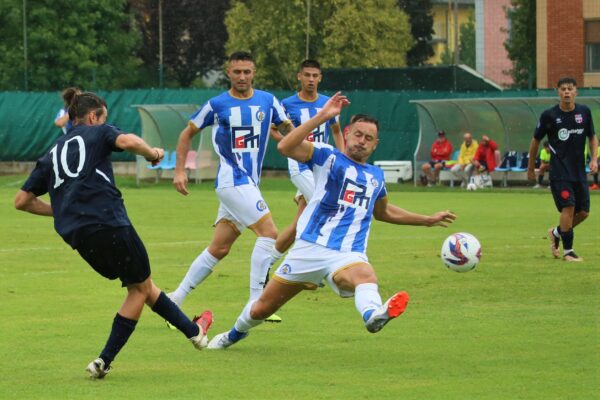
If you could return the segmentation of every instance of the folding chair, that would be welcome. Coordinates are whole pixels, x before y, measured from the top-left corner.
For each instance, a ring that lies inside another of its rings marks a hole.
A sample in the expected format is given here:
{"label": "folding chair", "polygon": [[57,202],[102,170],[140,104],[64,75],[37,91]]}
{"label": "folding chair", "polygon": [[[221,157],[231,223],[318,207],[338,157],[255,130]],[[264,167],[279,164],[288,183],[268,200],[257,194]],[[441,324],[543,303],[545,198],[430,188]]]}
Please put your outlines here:
{"label": "folding chair", "polygon": [[188,172],[188,180],[189,178],[189,173],[191,173],[191,171],[194,171],[194,177],[195,183],[198,183],[198,176],[197,172],[196,172],[198,168],[197,161],[197,152],[198,151],[190,150],[187,154],[185,162],[185,168]]}
{"label": "folding chair", "polygon": [[511,171],[512,166],[516,166],[517,152],[515,151],[506,152],[500,166],[496,167],[494,171],[503,172],[503,181],[502,186],[507,188],[507,176],[509,171]]}

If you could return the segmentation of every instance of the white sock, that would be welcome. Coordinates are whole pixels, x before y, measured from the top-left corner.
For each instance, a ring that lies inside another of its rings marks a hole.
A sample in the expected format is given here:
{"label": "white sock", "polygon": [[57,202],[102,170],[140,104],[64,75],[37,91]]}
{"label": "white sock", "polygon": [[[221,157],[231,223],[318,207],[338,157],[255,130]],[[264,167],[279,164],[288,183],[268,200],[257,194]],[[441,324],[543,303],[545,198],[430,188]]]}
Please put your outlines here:
{"label": "white sock", "polygon": [[271,267],[282,257],[283,253],[279,252],[274,245],[270,255],[271,259],[270,266]]}
{"label": "white sock", "polygon": [[246,305],[239,316],[234,325],[235,329],[240,332],[246,332],[252,328],[262,323],[264,320],[256,320],[252,319],[250,315],[250,311],[252,306],[255,302],[254,300],[250,300]]}
{"label": "white sock", "polygon": [[555,238],[559,238],[560,239],[561,237],[559,233],[558,232],[557,227],[556,227],[552,230],[552,234],[553,234]]}
{"label": "white sock", "polygon": [[168,296],[178,305],[181,305],[186,297],[194,288],[208,277],[213,271],[214,266],[221,260],[216,258],[205,249],[192,263],[188,271],[176,290]]}
{"label": "white sock", "polygon": [[365,283],[355,286],[355,306],[362,317],[366,311],[370,310],[374,310],[382,305],[382,301],[380,295],[378,291],[378,285],[375,283]]}
{"label": "white sock", "polygon": [[271,255],[274,248],[275,239],[264,237],[257,237],[251,258],[250,283],[250,301],[258,299],[262,293],[265,285],[267,274],[271,264]]}

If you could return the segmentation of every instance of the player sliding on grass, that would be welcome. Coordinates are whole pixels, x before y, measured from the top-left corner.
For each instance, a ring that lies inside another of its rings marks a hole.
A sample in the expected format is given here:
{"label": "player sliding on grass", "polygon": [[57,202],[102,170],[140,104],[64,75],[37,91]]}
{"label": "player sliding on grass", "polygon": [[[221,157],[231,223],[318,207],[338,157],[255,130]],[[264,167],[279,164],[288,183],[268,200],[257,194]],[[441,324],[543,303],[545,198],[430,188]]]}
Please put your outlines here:
{"label": "player sliding on grass", "polygon": [[[207,346],[206,334],[212,322],[212,313],[207,311],[192,321],[152,282],[148,256],[145,248],[128,218],[120,192],[115,185],[111,163],[109,159],[112,152],[126,150],[142,156],[156,165],[164,156],[163,148],[150,148],[141,138],[133,134],[126,134],[105,123],[107,118],[107,109],[105,101],[92,93],[76,94],[69,107],[69,115],[74,124],[65,135],[59,137],[50,151],[38,161],[35,168],[15,198],[15,208],[42,216],[53,216],[56,231],[73,248],[101,275],[112,280],[119,278],[127,290],[127,297],[115,317],[109,338],[98,358],[89,363],[86,369],[92,378],[103,378],[109,371],[112,362],[133,332],[145,304],[178,329],[199,349]],[[50,204],[37,197],[46,193],[50,194]]]}
{"label": "player sliding on grass", "polygon": [[337,92],[315,116],[295,129],[279,142],[278,149],[284,155],[307,164],[314,170],[315,190],[312,198],[300,218],[297,228],[296,242],[267,285],[259,299],[248,303],[230,331],[216,335],[207,346],[211,349],[224,349],[247,336],[249,330],[257,325],[304,289],[316,289],[324,279],[341,298],[355,296],[355,305],[363,320],[368,331],[374,333],[382,329],[388,321],[400,315],[406,308],[409,298],[406,292],[398,292],[383,304],[379,294],[376,275],[365,254],[372,216],[379,220],[396,224],[435,226],[446,226],[457,217],[449,211],[438,212],[430,216],[415,214],[388,203],[382,169],[366,163],[378,144],[378,121],[368,115],[359,119],[352,125],[346,139],[346,146],[343,153],[327,144],[310,142],[304,139],[319,126],[338,115],[343,107],[349,104],[348,99]]}

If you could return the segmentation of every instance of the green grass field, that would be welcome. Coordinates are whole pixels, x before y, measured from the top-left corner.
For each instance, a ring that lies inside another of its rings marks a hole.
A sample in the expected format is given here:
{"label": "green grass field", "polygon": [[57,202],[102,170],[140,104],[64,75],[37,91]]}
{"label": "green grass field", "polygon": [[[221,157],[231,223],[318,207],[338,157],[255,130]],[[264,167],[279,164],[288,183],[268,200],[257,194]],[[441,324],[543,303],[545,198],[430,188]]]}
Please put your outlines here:
{"label": "green grass field", "polygon": [[[248,338],[226,351],[196,351],[181,333],[168,330],[161,318],[146,310],[132,338],[113,364],[114,370],[102,381],[89,380],[83,368],[102,350],[115,313],[125,295],[118,282],[103,280],[53,232],[52,220],[15,211],[11,202],[24,177],[0,177],[1,218],[0,279],[2,302],[0,309],[0,399],[17,399],[481,399],[600,399],[600,196],[593,192],[591,217],[576,230],[575,249],[587,261],[569,264],[551,257],[545,232],[558,218],[549,191],[502,190],[468,193],[457,189],[417,190],[408,185],[390,185],[389,199],[403,208],[424,213],[450,208],[460,217],[449,229],[396,226],[375,222],[372,227],[368,255],[378,274],[381,294],[385,298],[403,288],[412,298],[406,313],[375,335],[367,333],[351,299],[338,299],[329,288],[303,293],[280,311],[284,323],[257,327]],[[211,238],[217,203],[211,184],[192,185],[188,198],[177,194],[168,183],[135,187],[131,178],[119,179],[129,214],[150,254],[154,280],[163,290],[174,290],[193,259],[205,248]],[[188,298],[182,308],[190,315],[211,307],[215,315],[212,335],[230,328],[248,297],[249,259],[255,236],[247,230],[226,259],[217,266],[215,273]],[[438,257],[443,238],[456,230],[476,234],[483,246],[483,260],[474,271],[460,275],[445,268]],[[264,181],[262,190],[280,229],[290,222],[295,211],[292,185],[287,180],[271,178]]]}

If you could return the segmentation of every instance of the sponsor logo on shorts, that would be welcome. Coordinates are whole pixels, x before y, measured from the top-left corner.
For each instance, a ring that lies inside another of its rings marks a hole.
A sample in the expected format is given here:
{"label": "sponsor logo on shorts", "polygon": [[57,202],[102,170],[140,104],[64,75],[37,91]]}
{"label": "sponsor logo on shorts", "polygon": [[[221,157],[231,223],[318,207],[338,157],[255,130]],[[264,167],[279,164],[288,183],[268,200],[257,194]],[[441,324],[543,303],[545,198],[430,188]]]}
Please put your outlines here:
{"label": "sponsor logo on shorts", "polygon": [[577,114],[576,113],[575,118],[576,123],[581,124],[583,121],[582,115],[581,114]]}
{"label": "sponsor logo on shorts", "polygon": [[264,211],[267,207],[267,206],[264,200],[260,199],[262,200],[257,201],[256,206],[257,210],[260,211]]}
{"label": "sponsor logo on shorts", "polygon": [[289,274],[292,272],[292,268],[288,263],[284,264],[279,268],[279,273],[284,274]]}
{"label": "sponsor logo on shorts", "polygon": [[570,192],[567,190],[562,190],[560,195],[563,200],[565,200],[569,199],[570,195]]}

